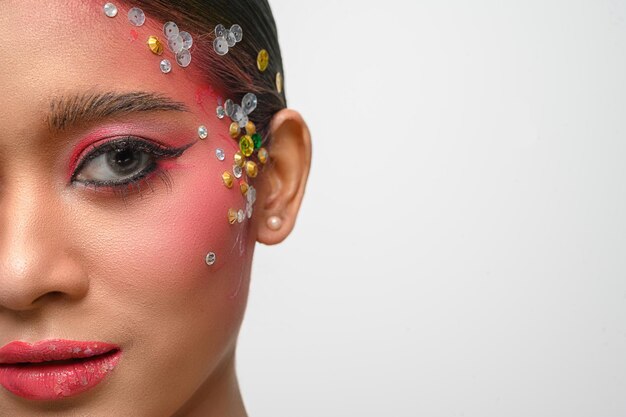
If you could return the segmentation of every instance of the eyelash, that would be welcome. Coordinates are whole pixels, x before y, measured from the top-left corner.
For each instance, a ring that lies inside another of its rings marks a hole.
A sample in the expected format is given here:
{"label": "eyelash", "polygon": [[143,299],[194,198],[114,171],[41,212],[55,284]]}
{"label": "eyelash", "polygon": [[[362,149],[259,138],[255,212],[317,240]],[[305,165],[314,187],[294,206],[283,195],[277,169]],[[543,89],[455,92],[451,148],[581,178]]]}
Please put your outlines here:
{"label": "eyelash", "polygon": [[108,142],[103,145],[93,148],[95,149],[80,161],[70,180],[75,183],[77,176],[89,162],[102,155],[114,151],[139,151],[150,155],[151,160],[147,166],[137,174],[130,178],[119,182],[113,181],[98,181],[94,180],[86,181],[78,181],[87,187],[91,187],[96,191],[102,188],[110,190],[117,196],[124,199],[129,195],[137,192],[141,193],[142,186],[147,185],[154,191],[151,186],[151,180],[155,177],[160,178],[166,185],[171,190],[172,179],[169,173],[162,168],[159,163],[162,159],[176,158],[180,157],[193,143],[184,146],[180,148],[171,148],[160,145],[138,138],[130,136]]}

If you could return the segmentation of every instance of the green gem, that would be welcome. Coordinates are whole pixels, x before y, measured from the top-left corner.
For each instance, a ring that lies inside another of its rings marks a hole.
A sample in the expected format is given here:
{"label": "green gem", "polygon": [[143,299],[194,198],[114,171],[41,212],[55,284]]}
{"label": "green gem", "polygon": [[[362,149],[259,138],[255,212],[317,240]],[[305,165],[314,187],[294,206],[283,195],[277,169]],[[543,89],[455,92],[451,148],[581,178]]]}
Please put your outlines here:
{"label": "green gem", "polygon": [[260,148],[262,144],[262,138],[260,134],[256,133],[252,136],[252,137],[254,144],[254,146],[255,150]]}

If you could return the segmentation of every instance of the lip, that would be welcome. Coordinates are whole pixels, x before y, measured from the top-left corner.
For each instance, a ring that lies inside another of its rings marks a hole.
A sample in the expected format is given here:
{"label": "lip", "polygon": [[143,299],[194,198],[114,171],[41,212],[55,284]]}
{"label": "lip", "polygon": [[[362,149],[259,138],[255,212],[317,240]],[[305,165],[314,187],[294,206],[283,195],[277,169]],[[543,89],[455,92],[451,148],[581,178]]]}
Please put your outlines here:
{"label": "lip", "polygon": [[31,344],[20,341],[14,341],[0,348],[0,385],[12,393],[26,399],[47,401],[58,400],[77,395],[93,388],[105,379],[117,365],[123,353],[118,345],[103,342],[91,341],[75,341],[59,339],[50,339]]}

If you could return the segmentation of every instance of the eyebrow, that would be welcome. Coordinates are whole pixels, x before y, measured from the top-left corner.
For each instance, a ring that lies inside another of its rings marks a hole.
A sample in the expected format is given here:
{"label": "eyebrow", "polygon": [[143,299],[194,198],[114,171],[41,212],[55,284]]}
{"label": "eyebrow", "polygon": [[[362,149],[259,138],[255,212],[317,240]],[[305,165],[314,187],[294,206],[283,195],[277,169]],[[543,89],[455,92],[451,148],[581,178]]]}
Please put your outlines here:
{"label": "eyebrow", "polygon": [[184,103],[176,101],[164,95],[140,91],[122,93],[110,92],[86,93],[57,97],[51,100],[48,114],[46,120],[50,131],[62,131],[71,126],[116,116],[140,112],[151,112],[166,111],[189,112],[188,108]]}

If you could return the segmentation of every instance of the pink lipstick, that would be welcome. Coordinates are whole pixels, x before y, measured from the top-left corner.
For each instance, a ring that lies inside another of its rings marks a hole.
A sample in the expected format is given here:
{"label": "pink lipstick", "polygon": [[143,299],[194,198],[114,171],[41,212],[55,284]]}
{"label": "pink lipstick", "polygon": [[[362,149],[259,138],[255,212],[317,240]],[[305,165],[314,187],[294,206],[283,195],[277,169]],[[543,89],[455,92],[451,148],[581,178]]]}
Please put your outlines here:
{"label": "pink lipstick", "polygon": [[27,399],[48,401],[61,399],[82,393],[98,385],[117,366],[122,353],[118,345],[101,342],[85,342],[55,339],[51,339],[38,342],[32,345],[26,342],[14,341],[0,348],[0,385],[14,394]]}

